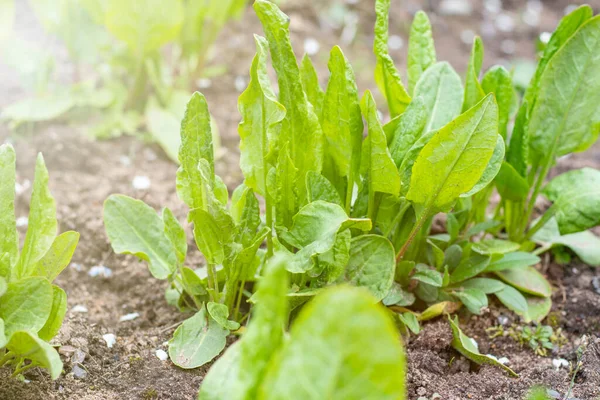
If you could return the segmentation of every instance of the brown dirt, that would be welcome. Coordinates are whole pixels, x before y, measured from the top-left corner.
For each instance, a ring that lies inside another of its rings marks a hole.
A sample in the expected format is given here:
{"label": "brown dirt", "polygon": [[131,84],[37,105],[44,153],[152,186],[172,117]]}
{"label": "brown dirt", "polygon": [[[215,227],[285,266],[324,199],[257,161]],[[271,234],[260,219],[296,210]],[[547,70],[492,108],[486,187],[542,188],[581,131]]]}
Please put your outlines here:
{"label": "brown dirt", "polygon": [[[0,123],[0,141],[11,140],[18,151],[18,181],[32,180],[35,152],[43,151],[51,176],[51,189],[57,200],[60,231],[75,230],[81,232],[81,241],[72,264],[57,281],[67,291],[69,311],[78,304],[87,307],[88,313],[69,312],[57,340],[65,366],[65,374],[53,383],[44,372],[33,371],[27,375],[28,383],[8,379],[7,370],[0,371],[0,399],[193,399],[208,367],[186,372],[158,359],[155,354],[171,336],[175,325],[187,317],[167,305],[163,295],[166,283],[152,279],[145,265],[132,257],[113,255],[102,226],[102,203],[110,193],[123,193],[142,199],[155,208],[169,206],[182,220],[186,211],[175,195],[175,167],[158,147],[128,138],[96,143],[86,138],[85,127],[55,123],[35,126],[35,134],[13,134]],[[564,394],[571,379],[568,369],[555,370],[550,360],[559,356],[574,362],[577,347],[584,334],[592,335],[582,370],[577,374],[572,396],[582,399],[597,399],[600,395],[600,295],[594,291],[591,281],[600,272],[575,262],[566,267],[549,264],[544,267],[557,290],[554,296],[554,311],[569,343],[548,358],[539,357],[507,338],[488,340],[485,328],[496,325],[498,315],[511,315],[495,303],[481,318],[462,315],[461,323],[466,333],[477,340],[482,351],[508,357],[520,378],[511,378],[493,367],[475,368],[450,348],[450,331],[446,321],[440,320],[425,324],[423,333],[406,341],[409,360],[408,385],[410,400],[439,393],[443,399],[520,399],[532,384],[544,384]],[[242,179],[237,164],[237,93],[234,83],[237,76],[246,77],[254,49],[251,34],[263,32],[250,8],[241,22],[234,23],[221,38],[215,50],[218,62],[230,66],[227,74],[213,79],[212,86],[204,92],[222,134],[225,153],[216,169],[231,189]],[[283,8],[291,17],[293,38],[299,54],[305,37],[316,37],[321,43],[321,53],[314,58],[322,76],[326,76],[327,49],[338,41],[342,30],[329,24],[332,14],[329,2],[288,1]],[[470,46],[461,42],[460,33],[467,28],[478,32],[486,19],[479,3],[472,1],[476,9],[472,17],[454,17],[431,14],[440,59],[449,60],[459,70],[465,70]],[[517,24],[515,31],[486,38],[486,66],[509,57],[501,51],[501,39],[512,39],[517,44],[514,56],[532,58],[534,54],[534,40],[540,32],[552,30],[566,4],[565,0],[545,2],[540,25],[534,29]],[[355,67],[361,90],[373,89],[371,45],[374,16],[371,0],[346,6],[360,16],[356,39],[342,47]],[[405,38],[405,46],[392,54],[400,65],[404,58],[410,14],[418,8],[435,9],[440,1],[412,1],[393,1],[391,31]],[[25,95],[15,84],[15,73],[0,66],[0,107]],[[600,167],[600,145],[587,153],[561,161],[557,170],[586,166]],[[87,355],[81,365],[87,372],[86,379],[74,379],[71,358],[75,348]],[[19,18],[28,26],[26,36],[34,36],[40,31],[25,4],[19,3]],[[91,278],[87,272],[94,265],[105,265],[113,270],[112,278]],[[134,190],[131,182],[135,175],[147,175],[151,181],[150,190]],[[26,215],[30,192],[26,192],[18,197],[18,216]],[[504,1],[511,15],[518,16],[523,5],[516,1]],[[117,335],[116,346],[109,350],[101,337],[108,332]],[[140,317],[130,322],[119,322],[119,317],[132,312],[140,313]],[[191,264],[202,262],[194,251],[190,256]],[[60,55],[60,46],[50,41]]]}

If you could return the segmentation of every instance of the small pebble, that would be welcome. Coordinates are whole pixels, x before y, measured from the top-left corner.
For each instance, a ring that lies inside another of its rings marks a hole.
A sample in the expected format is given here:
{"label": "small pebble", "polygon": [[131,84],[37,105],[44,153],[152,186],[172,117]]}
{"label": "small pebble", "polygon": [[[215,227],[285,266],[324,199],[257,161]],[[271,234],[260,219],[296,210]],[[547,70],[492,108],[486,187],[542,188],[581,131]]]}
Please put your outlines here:
{"label": "small pebble", "polygon": [[79,349],[76,349],[72,357],[71,358],[71,362],[74,364],[82,364],[84,361],[86,357],[86,353]]}
{"label": "small pebble", "polygon": [[24,179],[23,184],[21,184],[17,182],[15,184],[15,192],[17,196],[19,196],[25,192],[25,191],[31,187],[31,183],[29,180],[25,180]]}
{"label": "small pebble", "polygon": [[506,365],[510,363],[509,359],[506,357],[502,357],[497,361],[499,362],[503,365]]}
{"label": "small pebble", "polygon": [[75,313],[86,313],[88,312],[88,308],[83,305],[75,305],[72,309],[71,311]]}
{"label": "small pebble", "polygon": [[513,31],[515,27],[515,23],[513,19],[510,15],[505,14],[501,14],[497,16],[495,20],[495,24],[497,28],[498,29],[503,32],[511,32]]}
{"label": "small pebble", "polygon": [[404,41],[403,38],[397,35],[391,35],[388,40],[388,45],[391,50],[398,50],[402,49],[404,45]]}
{"label": "small pebble", "polygon": [[312,38],[309,37],[304,40],[304,52],[310,56],[317,54],[320,48],[320,44],[316,39]]}
{"label": "small pebble", "polygon": [[113,334],[104,334],[102,337],[106,343],[108,348],[112,348],[116,342],[116,336]]}
{"label": "small pebble", "polygon": [[554,399],[560,399],[562,397],[558,391],[549,389],[547,391],[547,395]]}
{"label": "small pebble", "polygon": [[550,32],[542,32],[539,36],[539,40],[543,43],[548,43],[552,35]]}
{"label": "small pebble", "polygon": [[559,359],[554,359],[552,360],[552,364],[558,371],[561,367],[565,367],[565,368],[569,366],[569,362],[566,360],[562,358],[557,358]]}
{"label": "small pebble", "polygon": [[497,318],[498,323],[501,325],[507,325],[509,322],[509,318],[504,315],[499,315]]}
{"label": "small pebble", "polygon": [[77,263],[71,263],[70,267],[73,269],[74,269],[79,272],[81,272],[83,270],[83,266],[81,264]]}
{"label": "small pebble", "polygon": [[439,13],[443,15],[470,15],[472,12],[472,6],[469,1],[463,0],[443,0],[439,6]]}
{"label": "small pebble", "polygon": [[428,393],[427,392],[426,388],[422,387],[419,387],[417,390],[417,394],[420,396],[424,396]]}
{"label": "small pebble", "polygon": [[168,354],[164,351],[165,350],[160,349],[156,350],[155,354],[158,359],[162,361],[166,361],[168,358]]}
{"label": "small pebble", "polygon": [[149,177],[145,176],[135,176],[132,182],[132,185],[134,189],[141,190],[146,190],[150,188],[151,184]]}
{"label": "small pebble", "polygon": [[80,379],[82,380],[86,378],[87,376],[87,371],[78,365],[77,364],[73,367],[72,371],[73,375],[76,379]]}
{"label": "small pebble", "polygon": [[243,92],[246,87],[246,81],[244,77],[242,76],[237,76],[235,79],[234,83],[235,89],[239,92]]}
{"label": "small pebble", "polygon": [[24,227],[28,225],[28,217],[23,216],[16,219],[16,226],[19,227]]}
{"label": "small pebble", "polygon": [[600,294],[600,276],[593,277],[591,282],[595,292],[598,294]]}
{"label": "small pebble", "polygon": [[119,320],[120,322],[131,321],[139,317],[140,315],[139,313],[135,312],[136,313],[131,313],[121,316]]}
{"label": "small pebble", "polygon": [[502,2],[499,0],[485,0],[484,4],[485,10],[493,14],[495,14],[499,13],[502,9]]}
{"label": "small pebble", "polygon": [[211,87],[212,83],[212,82],[210,79],[206,78],[201,78],[197,81],[197,85],[199,89],[206,89]]}
{"label": "small pebble", "polygon": [[516,49],[516,44],[514,40],[506,39],[501,42],[501,50],[506,54],[514,54],[514,53]]}
{"label": "small pebble", "polygon": [[99,276],[104,278],[108,278],[112,277],[113,273],[111,269],[103,265],[97,265],[99,266],[94,266],[89,269],[88,274],[91,277],[97,277]]}

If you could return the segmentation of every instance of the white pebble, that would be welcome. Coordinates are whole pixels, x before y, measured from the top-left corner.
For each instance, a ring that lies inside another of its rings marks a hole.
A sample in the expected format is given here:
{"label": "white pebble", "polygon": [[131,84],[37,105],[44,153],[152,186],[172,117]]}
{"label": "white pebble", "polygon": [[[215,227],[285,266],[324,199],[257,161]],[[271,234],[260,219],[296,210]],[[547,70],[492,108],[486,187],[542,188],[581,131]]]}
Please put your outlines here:
{"label": "white pebble", "polygon": [[501,42],[501,49],[505,54],[509,54],[509,55],[514,53],[516,49],[516,45],[515,41],[510,39],[506,39]]}
{"label": "white pebble", "polygon": [[17,196],[21,195],[23,193],[28,189],[30,188],[31,184],[31,182],[27,179],[23,181],[23,184],[21,184],[17,182],[15,184],[15,191]]}
{"label": "white pebble", "polygon": [[501,14],[496,17],[495,24],[497,28],[498,29],[503,32],[510,32],[514,31],[515,23],[513,19],[510,15],[505,14]]}
{"label": "white pebble", "polygon": [[489,12],[495,14],[501,11],[502,7],[502,4],[500,0],[485,0],[484,4],[485,9]]}
{"label": "white pebble", "polygon": [[552,361],[552,365],[558,370],[562,367],[567,367],[569,366],[569,362],[566,360],[562,358],[557,358],[559,359],[553,359]]}
{"label": "white pebble", "polygon": [[135,176],[132,182],[132,186],[136,189],[139,190],[146,190],[150,188],[151,184],[149,177],[145,176]]}
{"label": "white pebble", "polygon": [[543,4],[538,0],[529,0],[527,3],[526,7],[528,11],[534,12],[539,14],[543,9]]}
{"label": "white pebble", "polygon": [[234,84],[235,88],[238,92],[242,92],[246,87],[246,81],[244,77],[242,76],[237,76],[235,79]]}
{"label": "white pebble", "polygon": [[168,358],[168,354],[164,351],[165,350],[160,349],[156,350],[155,354],[158,359],[162,361],[166,361]]}
{"label": "white pebble", "polygon": [[111,277],[113,273],[111,269],[103,265],[97,265],[99,266],[94,266],[89,269],[88,274],[91,277],[97,277],[99,276],[105,278],[109,278]]}
{"label": "white pebble", "polygon": [[83,305],[75,305],[72,309],[71,311],[75,313],[86,313],[88,312],[88,308]]}
{"label": "white pebble", "polygon": [[320,44],[316,39],[309,37],[304,40],[304,52],[310,56],[317,54],[320,48]]}
{"label": "white pebble", "polygon": [[116,336],[113,334],[106,334],[102,336],[102,337],[106,343],[108,348],[112,348],[116,342]]}
{"label": "white pebble", "polygon": [[206,78],[201,78],[197,80],[197,85],[199,89],[203,89],[210,88],[212,84],[212,82],[210,79]]}
{"label": "white pebble", "polygon": [[444,15],[470,15],[472,12],[472,7],[469,1],[463,0],[443,0],[439,6],[439,12]]}
{"label": "white pebble", "polygon": [[404,45],[404,41],[403,38],[397,35],[391,35],[388,40],[388,45],[391,50],[398,50],[402,49]]}
{"label": "white pebble", "polygon": [[540,17],[539,13],[534,12],[528,9],[524,12],[522,16],[522,20],[528,25],[532,27],[536,27],[539,25]]}
{"label": "white pebble", "polygon": [[23,216],[16,219],[16,226],[19,227],[24,227],[28,225],[28,217]]}
{"label": "white pebble", "polygon": [[119,320],[121,322],[130,321],[134,320],[140,316],[140,314],[136,312],[135,313],[131,313],[121,316]]}
{"label": "white pebble", "polygon": [[77,263],[71,263],[70,267],[76,270],[76,271],[81,272],[83,268],[83,266],[81,264]]}
{"label": "white pebble", "polygon": [[127,156],[124,155],[119,157],[119,160],[122,165],[127,167],[131,165],[131,159]]}
{"label": "white pebble", "polygon": [[539,37],[539,40],[543,43],[548,43],[552,35],[550,32],[542,32]]}

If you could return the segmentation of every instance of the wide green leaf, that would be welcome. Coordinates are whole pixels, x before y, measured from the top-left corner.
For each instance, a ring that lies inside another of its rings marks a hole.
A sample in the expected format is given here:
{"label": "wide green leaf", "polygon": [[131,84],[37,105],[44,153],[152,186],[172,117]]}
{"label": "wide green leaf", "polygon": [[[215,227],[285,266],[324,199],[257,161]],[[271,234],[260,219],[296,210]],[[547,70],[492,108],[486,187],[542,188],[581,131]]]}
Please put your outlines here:
{"label": "wide green leaf", "polygon": [[19,253],[19,241],[18,232],[16,228],[14,203],[15,197],[16,169],[16,157],[15,152],[11,145],[6,144],[0,146],[0,185],[0,254],[0,258],[4,253],[8,254],[8,261],[10,266],[17,261]]}
{"label": "wide green leaf", "polygon": [[285,108],[278,101],[272,89],[267,70],[268,44],[264,38],[255,35],[255,39],[257,52],[253,60],[250,72],[250,82],[247,88],[239,97],[238,106],[242,119],[238,127],[240,138],[240,166],[244,174],[245,183],[257,193],[263,196],[267,196],[267,176],[269,168],[269,161],[274,162],[278,132],[286,112]]}
{"label": "wide green leaf", "polygon": [[582,261],[591,266],[600,266],[600,238],[589,231],[585,231],[566,235],[560,235],[557,222],[552,218],[531,238],[538,243],[549,248],[555,246],[565,246],[572,250]]}
{"label": "wide green leaf", "polygon": [[67,309],[67,296],[64,290],[55,285],[52,285],[53,294],[52,301],[52,306],[48,320],[45,323],[42,329],[38,332],[39,338],[48,342],[54,338],[62,325]]}
{"label": "wide green leaf", "polygon": [[203,365],[215,358],[224,348],[226,344],[226,338],[229,331],[223,328],[214,320],[209,315],[204,307],[190,318],[186,320],[178,327],[169,343],[168,351],[170,358],[175,365],[185,369],[192,369]]}
{"label": "wide green leaf", "polygon": [[39,277],[31,277],[9,283],[0,303],[0,317],[4,320],[6,337],[10,338],[13,333],[17,331],[28,331],[37,334],[38,331],[43,328],[50,315],[52,309],[53,297],[53,291],[52,286],[45,278]]}
{"label": "wide green leaf", "polygon": [[524,267],[526,268],[511,269],[495,272],[499,277],[506,282],[523,292],[537,296],[546,297],[550,297],[552,294],[552,289],[545,277],[532,267]]}
{"label": "wide green leaf", "polygon": [[502,198],[509,200],[518,201],[524,200],[527,196],[529,192],[529,185],[526,179],[520,175],[514,167],[507,162],[503,162],[496,176],[495,181],[497,189]]}
{"label": "wide green leaf", "polygon": [[466,193],[463,194],[459,197],[469,197],[480,192],[491,184],[499,172],[503,164],[505,153],[505,143],[503,137],[498,134],[495,148],[491,158],[478,182],[473,187],[473,188]]}
{"label": "wide green leaf", "polygon": [[[410,103],[402,115],[396,118],[395,128],[391,132],[391,138],[389,147],[391,156],[396,165],[399,169],[412,146],[416,143],[423,133],[424,129],[429,117],[429,112],[422,97],[415,97]],[[386,129],[391,129],[392,120],[383,127],[388,137]]]}
{"label": "wide green leaf", "polygon": [[68,266],[72,258],[80,238],[79,233],[72,231],[68,231],[56,237],[50,249],[36,265],[32,275],[45,277],[51,282]]}
{"label": "wide green leaf", "polygon": [[406,197],[415,203],[423,206],[428,212],[434,211],[448,211],[461,194],[465,193],[472,189],[482,176],[492,156],[497,143],[498,113],[496,104],[492,95],[488,95],[474,107],[461,115],[444,127],[437,131],[420,152],[413,166],[409,190]]}
{"label": "wide green leaf", "polygon": [[452,294],[460,300],[465,307],[473,314],[480,315],[483,308],[487,308],[488,304],[487,296],[485,292],[477,288],[466,288],[462,290],[453,291]]}
{"label": "wide green leaf", "polygon": [[409,91],[412,93],[422,74],[431,66],[436,62],[436,55],[431,26],[429,19],[426,13],[422,11],[418,11],[415,15],[412,23],[409,37],[407,65]]}
{"label": "wide green leaf", "polygon": [[212,302],[208,302],[206,305],[207,310],[211,318],[216,322],[223,328],[232,331],[234,331],[240,328],[240,324],[235,321],[229,320],[229,312],[228,307],[224,304]]}
{"label": "wide green leaf", "polygon": [[362,286],[367,288],[378,301],[382,300],[389,292],[392,286],[394,280],[395,266],[395,254],[393,246],[386,238],[376,235],[363,235],[352,239],[350,250],[350,258],[345,273],[345,280],[356,286]]}
{"label": "wide green leaf", "polygon": [[505,285],[504,289],[500,291],[494,293],[498,300],[509,309],[524,318],[525,322],[529,322],[528,311],[528,306],[527,301],[523,294],[516,289],[509,285]]}
{"label": "wide green leaf", "polygon": [[187,239],[185,231],[179,221],[168,207],[165,207],[162,212],[162,218],[164,222],[164,229],[165,236],[169,239],[172,244],[176,254],[178,262],[182,265],[185,260],[187,253]]}
{"label": "wide green leaf", "polygon": [[309,56],[305,54],[302,59],[300,65],[300,76],[304,92],[305,92],[308,100],[313,107],[316,114],[319,117],[320,121],[322,117],[323,105],[325,94],[319,83],[317,72]]}
{"label": "wide green leaf", "polygon": [[539,81],[539,91],[536,102],[532,109],[529,122],[530,142],[535,158],[543,160],[585,150],[596,140],[600,131],[600,119],[597,114],[597,105],[600,101],[600,15],[586,21],[557,52],[550,60]]}
{"label": "wide green leaf", "polygon": [[308,199],[309,203],[320,200],[336,204],[343,206],[342,199],[333,184],[324,176],[310,170],[307,176],[307,181]]}
{"label": "wide green leaf", "polygon": [[28,331],[18,331],[13,333],[6,347],[9,351],[13,353],[17,359],[21,358],[29,360],[36,365],[42,366],[48,370],[53,381],[58,378],[62,372],[63,364],[58,353],[51,345],[37,337],[35,333]]}
{"label": "wide green leaf", "polygon": [[509,269],[515,269],[524,268],[530,266],[535,265],[540,262],[540,258],[537,256],[527,252],[520,252],[510,252],[502,256],[502,258],[493,261],[486,267],[485,272],[490,272],[501,271]]}
{"label": "wide green leaf", "polygon": [[156,279],[165,279],[177,269],[177,258],[172,243],[165,234],[164,222],[155,210],[141,201],[122,195],[112,195],[104,202],[104,220],[106,231],[114,251],[120,254],[132,254],[148,262],[150,271]]}
{"label": "wide green leaf", "polygon": [[57,229],[56,210],[56,206],[55,201],[50,192],[48,185],[49,178],[42,154],[38,154],[36,162],[35,176],[33,184],[33,190],[30,203],[30,209],[28,227],[20,258],[14,269],[11,279],[18,279],[27,277],[31,275],[37,263],[41,260],[51,247],[54,241]]}
{"label": "wide green leaf", "polygon": [[392,320],[384,309],[375,304],[376,300],[363,289],[344,287],[337,287],[321,293],[301,311],[290,332],[290,338],[270,364],[259,394],[260,399],[312,400],[323,399],[338,400],[387,399],[405,399],[405,362],[402,347]]}

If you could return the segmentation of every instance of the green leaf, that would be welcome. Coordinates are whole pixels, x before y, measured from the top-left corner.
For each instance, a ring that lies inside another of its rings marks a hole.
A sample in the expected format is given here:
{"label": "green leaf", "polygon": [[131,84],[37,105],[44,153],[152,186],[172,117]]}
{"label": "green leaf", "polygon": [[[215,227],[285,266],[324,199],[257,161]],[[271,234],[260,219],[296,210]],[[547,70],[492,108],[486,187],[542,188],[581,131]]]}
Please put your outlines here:
{"label": "green leaf", "polygon": [[425,128],[425,132],[440,129],[461,114],[461,107],[463,95],[463,87],[460,77],[447,62],[440,62],[428,68],[421,76],[415,88],[413,97],[422,97],[429,114]]}
{"label": "green leaf", "polygon": [[449,316],[448,318],[453,336],[452,347],[468,359],[478,364],[489,364],[498,367],[515,377],[519,377],[513,370],[494,359],[486,355],[480,353],[474,340],[464,334],[461,330],[458,323],[458,316],[453,321]]}
{"label": "green leaf", "polygon": [[409,91],[412,92],[423,73],[436,62],[436,55],[431,26],[429,19],[426,13],[422,11],[418,11],[415,15],[412,23],[409,37],[407,66],[408,74],[408,81]]}
{"label": "green leaf", "polygon": [[530,146],[538,159],[546,160],[550,157],[559,157],[569,153],[586,150],[596,139],[600,131],[600,121],[597,115],[597,105],[600,101],[600,21],[600,15],[586,21],[557,52],[550,60],[540,78],[537,100],[532,109],[528,127],[530,132]]}
{"label": "green leaf", "polygon": [[551,310],[552,306],[552,301],[551,297],[545,297],[545,298],[534,296],[528,296],[526,297],[528,308],[527,313],[528,319],[538,324],[548,315]]}
{"label": "green leaf", "polygon": [[185,369],[192,369],[203,365],[215,358],[224,348],[226,344],[226,338],[229,331],[223,328],[214,320],[208,316],[204,307],[190,318],[186,320],[178,327],[169,343],[168,353],[174,364]]}
{"label": "green leaf", "polygon": [[240,324],[235,321],[229,320],[229,311],[226,305],[219,303],[212,302],[208,302],[206,305],[209,314],[212,319],[216,322],[223,328],[227,330],[234,331],[240,328]]}
{"label": "green leaf", "polygon": [[361,102],[361,108],[367,122],[368,128],[368,135],[363,148],[363,163],[362,169],[368,173],[369,195],[373,196],[375,192],[387,193],[398,196],[400,189],[400,176],[388,149],[385,134],[378,119],[376,106],[371,93],[367,90]]}
{"label": "green leaf", "polygon": [[298,179],[300,204],[304,204],[306,173],[310,171],[321,172],[323,160],[323,134],[316,114],[305,96],[301,83],[300,72],[291,44],[289,34],[289,17],[282,12],[274,3],[264,0],[257,0],[254,4],[254,9],[263,26],[270,48],[272,63],[278,78],[279,100],[287,111],[282,123],[280,140],[288,144],[289,156],[298,172]]}
{"label": "green leaf", "polygon": [[492,156],[497,143],[497,124],[498,112],[493,95],[489,95],[474,107],[461,115],[437,132],[433,136],[420,152],[412,168],[411,183],[406,197],[415,203],[424,206],[425,210],[448,211],[461,194],[465,193],[472,189],[482,176],[486,167]]}
{"label": "green leaf", "polygon": [[501,66],[492,66],[484,75],[481,83],[484,93],[494,93],[498,105],[499,115],[499,133],[503,139],[507,139],[507,126],[513,109],[515,105],[515,91],[512,82],[512,77],[509,71],[505,68]]}
{"label": "green leaf", "polygon": [[443,276],[440,272],[430,268],[424,264],[417,264],[415,270],[416,271],[411,277],[412,279],[437,287],[442,287]]}
{"label": "green leaf", "polygon": [[217,400],[228,399],[233,400],[240,399],[245,399],[242,388],[235,379],[239,374],[240,369],[239,365],[241,354],[241,341],[237,341],[227,348],[223,354],[211,367],[202,382],[198,396],[198,400]]}
{"label": "green leaf", "polygon": [[363,289],[344,287],[338,287],[322,292],[301,311],[290,332],[290,338],[270,364],[258,397],[266,400],[273,399],[333,399],[355,400],[362,399],[405,399],[405,366],[404,353],[392,320],[384,309],[375,304],[376,300]]}
{"label": "green leaf", "polygon": [[38,154],[36,163],[35,178],[33,184],[33,190],[30,203],[30,208],[28,228],[21,254],[18,262],[14,269],[11,279],[18,279],[27,277],[31,275],[37,263],[41,260],[51,247],[56,235],[57,228],[56,211],[56,207],[54,199],[49,191],[48,184],[49,177],[42,154]]}
{"label": "green leaf", "polygon": [[[214,155],[209,111],[205,97],[200,92],[195,92],[188,103],[181,125],[181,145],[178,158],[180,166],[177,172],[177,193],[180,199],[191,209],[201,208],[206,209],[208,205],[207,187],[213,187],[214,181]],[[198,166],[201,159],[207,160],[210,170],[208,176],[203,178]],[[210,181],[205,183],[205,178]]]}
{"label": "green leaf", "polygon": [[382,303],[387,306],[395,305],[405,307],[412,305],[416,301],[414,294],[403,289],[400,283],[394,282],[388,293],[385,298],[382,299]]}
{"label": "green leaf", "polygon": [[495,181],[497,189],[502,198],[507,200],[518,201],[525,200],[529,192],[529,185],[526,179],[520,175],[514,167],[507,162],[503,162],[497,175]]}
{"label": "green leaf", "polygon": [[398,315],[399,320],[412,332],[416,335],[420,332],[420,327],[419,322],[416,315],[410,312],[405,312],[403,313]]}
{"label": "green leaf", "polygon": [[22,100],[4,107],[0,115],[0,120],[10,120],[18,122],[41,122],[54,120],[62,116],[75,106],[74,98],[69,93],[65,92],[54,95],[44,94]]}
{"label": "green leaf", "polygon": [[501,223],[501,222],[491,219],[493,220],[488,220],[474,225],[468,229],[466,236],[469,237],[473,236],[491,229],[498,227]]}
{"label": "green leaf", "polygon": [[269,163],[276,160],[276,151],[277,135],[286,112],[285,108],[278,101],[272,89],[267,70],[268,44],[264,38],[255,35],[255,39],[257,52],[253,60],[250,72],[250,82],[247,88],[239,97],[238,106],[242,119],[238,127],[240,138],[240,166],[244,174],[245,183],[257,193],[265,197],[267,193],[267,176],[269,169]]}
{"label": "green leaf", "polygon": [[49,344],[37,337],[35,333],[27,331],[19,331],[13,333],[6,347],[9,351],[13,353],[17,359],[22,358],[30,360],[37,365],[41,366],[49,371],[52,379],[56,380],[62,372],[63,364],[56,350]]}
{"label": "green leaf", "polygon": [[0,146],[0,183],[0,215],[0,248],[1,256],[8,254],[7,262],[9,267],[8,272],[10,272],[10,266],[17,262],[19,254],[19,241],[18,232],[16,228],[14,203],[15,197],[16,169],[16,157],[14,149],[11,145],[6,144]]}
{"label": "green leaf", "polygon": [[487,295],[482,290],[475,288],[467,288],[460,291],[453,291],[452,294],[460,300],[467,308],[472,314],[480,315],[482,308],[486,308],[488,305]]}
{"label": "green leaf", "polygon": [[476,276],[481,273],[486,269],[490,262],[491,257],[488,255],[483,255],[475,253],[469,257],[464,259],[457,267],[452,273],[450,277],[450,283],[457,283]]}
{"label": "green leaf", "polygon": [[335,46],[331,51],[328,65],[330,72],[330,77],[325,96],[323,108],[322,127],[326,143],[326,152],[325,169],[327,177],[333,182],[345,178],[345,187],[341,188],[347,198],[344,204],[349,204],[354,183],[358,181],[361,156],[361,147],[363,135],[363,124],[354,73],[350,64],[339,47]]}
{"label": "green leaf", "polygon": [[182,267],[181,270],[181,275],[183,282],[182,282],[186,292],[193,296],[202,296],[208,294],[206,287],[202,279],[195,271],[188,267]]}
{"label": "green leaf", "polygon": [[5,346],[7,342],[7,339],[5,335],[4,325],[4,321],[0,318],[0,349],[3,349]]}
{"label": "green leaf", "polygon": [[194,223],[194,237],[199,250],[200,250],[209,264],[222,264],[225,259],[227,250],[225,246],[232,242],[232,237],[233,221],[228,214],[224,213],[222,215],[224,221],[220,221],[218,217],[202,209],[195,209],[190,211],[189,218]]}
{"label": "green leaf", "polygon": [[538,272],[534,267],[526,267],[524,268],[503,270],[495,272],[501,279],[523,292],[537,296],[546,297],[550,297],[552,294],[552,289],[550,285],[543,275]]}
{"label": "green leaf", "polygon": [[53,291],[52,286],[45,278],[39,277],[31,277],[9,283],[0,303],[0,316],[4,321],[6,338],[10,338],[15,331],[28,331],[37,334],[38,331],[43,328],[51,312],[53,300]]}
{"label": "green leaf", "polygon": [[345,280],[356,286],[363,286],[367,288],[378,301],[382,300],[388,293],[394,281],[395,265],[395,254],[393,246],[386,238],[376,235],[364,235],[353,238],[351,242],[350,257],[345,274]]}
{"label": "green leaf", "polygon": [[309,203],[319,200],[332,203],[343,206],[342,199],[331,182],[327,178],[322,175],[312,171],[307,174],[307,184],[308,196],[307,196]]}
{"label": "green leaf", "polygon": [[465,84],[464,98],[462,106],[462,111],[465,112],[473,107],[485,97],[485,93],[479,81],[479,76],[483,62],[484,52],[483,42],[480,37],[476,36],[474,39],[468,66]]}
{"label": "green leaf", "polygon": [[520,248],[520,244],[512,242],[507,240],[497,239],[486,239],[479,242],[474,243],[472,246],[472,250],[484,255],[491,254],[505,254],[513,252]]}
{"label": "green leaf", "polygon": [[32,271],[32,275],[45,277],[51,282],[68,266],[72,258],[80,238],[80,234],[73,231],[68,231],[56,237],[50,249],[37,264],[34,271]]}
{"label": "green leaf", "polygon": [[[397,120],[396,128],[392,131],[389,149],[393,160],[397,167],[401,166],[406,156],[411,148],[418,140],[421,136],[428,121],[429,115],[429,111],[426,106],[423,98],[419,97],[415,97],[410,103],[402,115],[396,118]],[[384,132],[390,124],[386,124],[383,128]]]}
{"label": "green leaf", "polygon": [[112,195],[104,202],[104,222],[107,234],[114,251],[119,254],[132,254],[149,263],[149,270],[156,279],[166,279],[177,269],[177,259],[171,242],[165,234],[164,222],[155,210],[141,201],[122,195]]}
{"label": "green leaf", "polygon": [[425,133],[414,142],[409,148],[405,155],[399,168],[399,172],[401,177],[401,195],[406,195],[410,188],[410,184],[412,176],[414,163],[415,163],[421,151],[434,135],[435,136],[439,131],[431,131],[426,133]]}
{"label": "green leaf", "polygon": [[507,161],[521,177],[526,177],[529,158],[529,131],[527,127],[530,115],[528,103],[524,101],[521,105],[517,114],[513,130],[510,139],[509,147],[506,154],[506,159]]}
{"label": "green leaf", "polygon": [[481,191],[490,185],[500,170],[504,160],[505,148],[504,139],[499,135],[498,135],[492,156],[483,173],[480,179],[470,191],[461,195],[462,198],[471,196]]}
{"label": "green leaf", "polygon": [[377,60],[375,70],[375,81],[379,89],[387,101],[390,113],[392,118],[403,113],[411,99],[403,84],[399,73],[395,66],[393,61],[389,55],[388,46],[388,17],[390,4],[390,0],[376,0],[375,4],[376,18],[375,26],[374,51]]}
{"label": "green leaf", "polygon": [[6,280],[2,277],[0,277],[0,297],[2,297],[6,291],[7,289],[7,284]]}
{"label": "green leaf", "polygon": [[503,255],[502,258],[493,261],[489,264],[485,270],[485,272],[493,272],[506,270],[511,269],[519,269],[534,265],[540,262],[540,258],[537,256],[527,252],[511,252]]}
{"label": "green leaf", "polygon": [[52,285],[53,294],[52,301],[52,306],[49,317],[42,329],[38,332],[39,338],[48,342],[53,339],[59,331],[64,319],[67,309],[67,296],[64,290],[55,285]]}
{"label": "green leaf", "polygon": [[318,282],[328,285],[334,283],[343,275],[350,258],[351,237],[351,233],[348,228],[337,233],[334,245],[329,251],[318,255],[317,263],[321,273],[318,279]]}
{"label": "green leaf", "polygon": [[543,194],[554,203],[552,208],[561,234],[565,234],[576,233],[597,226],[600,222],[600,171],[590,168],[581,168],[583,169],[569,171],[556,177],[550,181],[543,190]]}
{"label": "green leaf", "polygon": [[495,293],[495,295],[502,304],[512,311],[516,313],[525,319],[525,322],[529,322],[528,313],[528,306],[526,298],[516,289],[509,285],[505,285],[504,289]]}
{"label": "green leaf", "polygon": [[141,58],[157,50],[163,45],[176,38],[180,31],[183,22],[184,12],[181,1],[177,0],[170,3],[166,9],[160,0],[151,0],[122,2],[118,0],[110,0],[106,6],[104,26],[116,37],[127,44],[129,51],[137,57]]}
{"label": "green leaf", "polygon": [[276,219],[276,226],[279,228],[290,228],[292,225],[292,219],[298,210],[298,202],[299,204],[297,181],[298,171],[289,155],[288,146],[286,142],[280,150],[276,168],[272,168],[269,173],[272,182],[269,186],[273,187],[275,192],[272,196],[274,200]]}
{"label": "green leaf", "polygon": [[302,59],[300,65],[300,76],[304,92],[306,93],[308,101],[311,103],[317,116],[321,119],[322,117],[323,105],[325,94],[319,83],[317,72],[309,56],[305,54]]}
{"label": "green leaf", "polygon": [[556,219],[552,218],[532,237],[534,241],[540,244],[548,247],[564,245],[569,248],[585,263],[592,266],[600,266],[600,238],[589,231],[585,231],[566,235],[560,235]]}
{"label": "green leaf", "polygon": [[162,214],[162,218],[164,222],[164,234],[170,241],[176,254],[179,265],[184,263],[187,253],[187,239],[185,231],[179,221],[168,207],[164,207]]}
{"label": "green leaf", "polygon": [[476,289],[481,291],[486,294],[492,294],[503,290],[506,285],[500,281],[495,279],[487,278],[473,278],[462,282],[455,287],[466,289]]}

